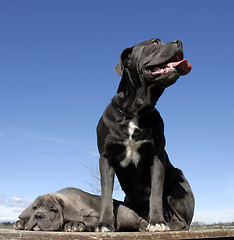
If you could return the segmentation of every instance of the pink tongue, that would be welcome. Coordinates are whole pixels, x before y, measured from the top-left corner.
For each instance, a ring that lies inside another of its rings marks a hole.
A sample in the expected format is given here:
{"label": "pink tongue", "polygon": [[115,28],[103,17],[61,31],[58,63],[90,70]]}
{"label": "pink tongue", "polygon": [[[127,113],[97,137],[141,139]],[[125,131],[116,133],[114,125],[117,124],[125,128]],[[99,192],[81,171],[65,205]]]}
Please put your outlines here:
{"label": "pink tongue", "polygon": [[181,76],[183,76],[189,73],[190,72],[192,67],[190,63],[189,63],[187,59],[183,59],[185,60],[182,60],[178,62],[172,62],[166,65],[169,67],[177,68],[179,71]]}

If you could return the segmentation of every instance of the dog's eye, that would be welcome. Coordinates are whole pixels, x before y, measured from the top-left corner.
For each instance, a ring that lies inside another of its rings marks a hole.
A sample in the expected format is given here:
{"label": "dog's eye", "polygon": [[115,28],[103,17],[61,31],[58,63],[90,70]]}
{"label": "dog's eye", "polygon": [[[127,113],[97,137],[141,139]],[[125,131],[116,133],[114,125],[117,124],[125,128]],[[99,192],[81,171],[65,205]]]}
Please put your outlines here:
{"label": "dog's eye", "polygon": [[155,44],[155,45],[159,44],[159,41],[156,39],[154,39],[151,43],[151,44]]}
{"label": "dog's eye", "polygon": [[56,209],[51,209],[49,210],[53,213],[57,213],[59,211]]}
{"label": "dog's eye", "polygon": [[34,212],[37,208],[35,205],[33,208]]}

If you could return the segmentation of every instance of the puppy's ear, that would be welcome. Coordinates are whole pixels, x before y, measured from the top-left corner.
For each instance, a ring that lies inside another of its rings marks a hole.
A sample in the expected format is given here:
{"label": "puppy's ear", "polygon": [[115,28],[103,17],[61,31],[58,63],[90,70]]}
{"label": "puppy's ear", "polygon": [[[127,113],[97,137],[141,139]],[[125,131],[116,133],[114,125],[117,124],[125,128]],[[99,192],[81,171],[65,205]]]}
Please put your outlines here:
{"label": "puppy's ear", "polygon": [[77,206],[76,206],[68,199],[62,199],[64,200],[60,200],[60,203],[63,208],[63,214],[65,223],[66,222],[84,222],[84,220],[83,216]]}
{"label": "puppy's ear", "polygon": [[43,198],[43,196],[40,196],[36,198],[32,204],[28,207],[19,215],[19,219],[23,220],[28,219],[31,217],[33,209],[34,208],[39,205]]}
{"label": "puppy's ear", "polygon": [[34,208],[34,203],[33,203],[28,207],[19,215],[19,219],[23,220],[28,219],[31,217],[33,206]]}
{"label": "puppy's ear", "polygon": [[122,76],[124,68],[126,67],[126,64],[128,60],[129,59],[132,52],[133,47],[129,48],[126,48],[122,53],[120,58],[121,60],[114,69],[115,69],[116,73],[120,76]]}

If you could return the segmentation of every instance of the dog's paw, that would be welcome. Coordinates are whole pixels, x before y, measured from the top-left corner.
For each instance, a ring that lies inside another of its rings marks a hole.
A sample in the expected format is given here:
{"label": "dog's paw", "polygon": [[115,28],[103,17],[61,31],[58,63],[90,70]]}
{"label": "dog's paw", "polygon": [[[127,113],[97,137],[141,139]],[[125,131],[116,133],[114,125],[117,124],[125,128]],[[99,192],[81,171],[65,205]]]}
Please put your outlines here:
{"label": "dog's paw", "polygon": [[18,220],[14,223],[13,228],[16,230],[27,230],[26,224],[24,220]]}
{"label": "dog's paw", "polygon": [[69,223],[65,224],[64,229],[65,232],[81,232],[85,231],[86,228],[84,223],[80,222],[67,222]]}
{"label": "dog's paw", "polygon": [[110,225],[100,224],[102,223],[98,224],[98,225],[95,230],[95,232],[114,232],[115,228],[114,230],[114,226]]}
{"label": "dog's paw", "polygon": [[138,228],[139,232],[147,232],[147,228],[149,224],[145,219],[143,219],[140,221],[139,230]]}
{"label": "dog's paw", "polygon": [[153,224],[148,224],[147,228],[145,229],[149,232],[161,232],[170,231],[170,230],[169,226],[163,223],[159,223],[152,225]]}

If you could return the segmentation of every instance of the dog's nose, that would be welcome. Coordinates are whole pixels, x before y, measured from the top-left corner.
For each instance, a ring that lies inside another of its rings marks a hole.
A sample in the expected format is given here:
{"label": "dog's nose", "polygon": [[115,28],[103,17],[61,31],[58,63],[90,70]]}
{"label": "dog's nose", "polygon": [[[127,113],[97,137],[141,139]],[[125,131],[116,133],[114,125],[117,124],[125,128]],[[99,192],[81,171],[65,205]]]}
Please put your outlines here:
{"label": "dog's nose", "polygon": [[182,42],[180,40],[176,40],[171,43],[173,43],[177,45],[178,47],[182,47]]}
{"label": "dog's nose", "polygon": [[34,217],[36,220],[41,220],[46,216],[41,212],[37,212]]}

